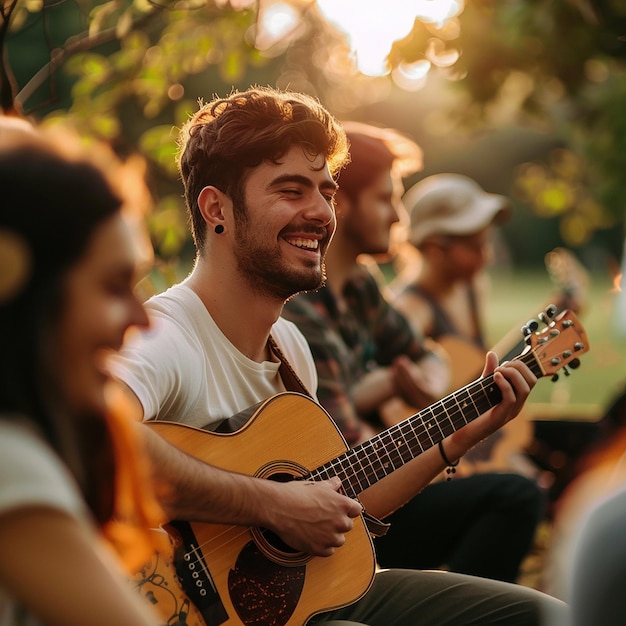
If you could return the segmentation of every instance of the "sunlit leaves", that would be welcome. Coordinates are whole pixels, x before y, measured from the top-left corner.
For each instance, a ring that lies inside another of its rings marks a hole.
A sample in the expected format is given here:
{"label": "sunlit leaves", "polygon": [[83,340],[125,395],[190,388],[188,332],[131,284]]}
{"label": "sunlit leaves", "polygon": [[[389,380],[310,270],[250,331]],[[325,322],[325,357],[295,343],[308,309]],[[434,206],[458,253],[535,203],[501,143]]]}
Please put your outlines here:
{"label": "sunlit leaves", "polygon": [[154,243],[162,257],[167,258],[174,256],[180,253],[188,238],[188,234],[185,213],[181,209],[181,202],[180,197],[174,196],[166,196],[159,201],[149,220],[149,225],[152,238]]}
{"label": "sunlit leaves", "polygon": [[76,98],[90,94],[95,89],[107,81],[111,74],[112,66],[108,58],[103,55],[94,53],[85,53],[70,59],[66,65],[66,70],[70,73],[77,75],[81,78],[75,85],[73,89],[73,96]]}
{"label": "sunlit leaves", "polygon": [[588,184],[589,170],[585,161],[569,150],[559,149],[552,151],[548,164],[529,163],[520,167],[517,175],[515,191],[518,198],[533,209],[539,217],[550,218],[559,218],[561,235],[565,243],[570,246],[581,246],[588,242],[596,230],[610,226],[612,222],[607,218],[607,214],[594,198]]}
{"label": "sunlit leaves", "polygon": [[176,129],[170,125],[157,125],[142,134],[139,143],[140,150],[153,161],[159,165],[163,170],[172,176],[176,176]]}
{"label": "sunlit leaves", "polygon": [[[71,9],[84,29],[64,24],[39,37],[43,59],[60,58],[38,75],[39,87],[83,129],[107,138],[127,149],[138,145],[160,172],[172,176],[173,126],[181,122],[182,111],[194,110],[196,99],[258,81],[315,94],[339,116],[386,97],[398,86],[411,91],[424,86],[432,75],[455,81],[458,110],[452,115],[442,106],[435,111],[442,121],[436,125],[439,133],[453,134],[456,122],[500,124],[532,123],[544,130],[549,126],[584,165],[575,176],[566,157],[554,160],[524,174],[520,188],[537,213],[560,220],[567,241],[583,241],[593,229],[609,223],[607,215],[621,217],[626,203],[626,116],[623,112],[626,101],[626,42],[615,35],[626,32],[626,10],[623,2],[573,2],[569,0],[473,0],[469,2],[422,2],[429,7],[449,7],[439,20],[416,20],[409,36],[395,44],[388,60],[392,78],[367,79],[359,72],[345,36],[325,23],[313,0],[282,0],[282,23],[264,23],[262,12],[280,3],[237,0],[111,0],[95,3],[91,0],[58,0],[42,8],[43,0],[20,0],[12,24],[14,30],[24,28],[33,38],[32,19],[48,25],[56,7]],[[380,0],[360,0],[353,12],[365,4],[384,14],[399,5],[403,11],[411,3]],[[25,112],[38,114],[41,89],[27,88]],[[73,80],[70,105],[60,86],[68,75]],[[171,238],[163,237],[165,249],[176,248]],[[25,67],[31,53],[17,55]],[[335,0],[330,6],[349,6],[342,0]]]}

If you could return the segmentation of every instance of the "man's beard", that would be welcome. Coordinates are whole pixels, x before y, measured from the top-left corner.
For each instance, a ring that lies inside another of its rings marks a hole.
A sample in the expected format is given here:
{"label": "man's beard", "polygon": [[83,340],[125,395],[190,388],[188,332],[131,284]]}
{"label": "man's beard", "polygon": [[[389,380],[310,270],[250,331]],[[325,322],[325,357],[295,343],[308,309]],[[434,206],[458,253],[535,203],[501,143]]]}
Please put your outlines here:
{"label": "man's beard", "polygon": [[314,290],[320,287],[324,282],[326,278],[325,266],[322,260],[320,268],[315,261],[309,268],[297,269],[285,260],[278,242],[271,248],[261,245],[250,236],[251,231],[247,207],[238,207],[237,214],[240,218],[235,229],[236,248],[234,252],[238,271],[254,292],[284,301],[300,292]]}

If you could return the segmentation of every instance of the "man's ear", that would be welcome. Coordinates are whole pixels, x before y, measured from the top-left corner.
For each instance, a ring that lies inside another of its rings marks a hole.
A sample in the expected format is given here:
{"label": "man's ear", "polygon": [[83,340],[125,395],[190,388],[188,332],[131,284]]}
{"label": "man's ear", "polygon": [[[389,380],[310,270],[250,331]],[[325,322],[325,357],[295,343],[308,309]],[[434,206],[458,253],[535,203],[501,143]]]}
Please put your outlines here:
{"label": "man's ear", "polygon": [[218,224],[223,224],[225,218],[225,214],[230,206],[230,199],[224,193],[214,186],[206,186],[201,191],[198,197],[198,208],[209,228],[213,229]]}

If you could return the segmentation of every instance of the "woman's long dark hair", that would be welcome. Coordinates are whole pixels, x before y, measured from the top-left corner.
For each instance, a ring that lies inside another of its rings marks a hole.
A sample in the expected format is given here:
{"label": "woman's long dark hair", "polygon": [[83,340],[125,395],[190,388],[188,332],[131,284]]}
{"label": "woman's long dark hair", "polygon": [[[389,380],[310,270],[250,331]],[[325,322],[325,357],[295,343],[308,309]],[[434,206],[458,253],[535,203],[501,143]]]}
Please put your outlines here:
{"label": "woman's long dark hair", "polygon": [[110,186],[103,172],[91,162],[63,155],[44,142],[31,140],[0,151],[0,241],[4,242],[3,269],[6,279],[0,292],[0,416],[21,415],[33,420],[51,444],[65,460],[75,475],[98,521],[105,522],[112,510],[115,466],[109,432],[104,415],[86,416],[72,415],[60,394],[55,368],[55,340],[65,303],[65,285],[68,272],[84,255],[97,228],[120,210],[122,202]]}

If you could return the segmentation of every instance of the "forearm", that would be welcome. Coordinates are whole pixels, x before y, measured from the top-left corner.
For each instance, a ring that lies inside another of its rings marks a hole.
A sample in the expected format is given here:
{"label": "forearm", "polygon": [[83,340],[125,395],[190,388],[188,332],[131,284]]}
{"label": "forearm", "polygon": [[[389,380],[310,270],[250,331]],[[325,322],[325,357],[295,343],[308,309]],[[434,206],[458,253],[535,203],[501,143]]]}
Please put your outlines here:
{"label": "forearm", "polygon": [[0,582],[6,590],[42,622],[50,626],[108,626],[121,623],[127,626],[157,626],[159,619],[149,603],[132,589],[125,579],[125,575],[110,553],[102,548],[97,535],[64,511],[42,507],[32,506],[14,510],[0,519]]}
{"label": "forearm", "polygon": [[352,528],[352,519],[360,514],[362,505],[338,492],[341,484],[338,478],[321,481],[289,481],[285,483],[238,474],[213,467],[191,457],[176,449],[154,432],[148,433],[148,447],[155,466],[155,477],[160,486],[157,490],[163,506],[172,518],[212,523],[265,527],[275,532],[289,545],[298,550],[320,556],[328,556],[345,541],[344,534]]}
{"label": "forearm", "polygon": [[140,425],[145,433],[147,450],[152,463],[157,495],[169,518],[212,523],[226,523],[248,525],[263,525],[268,521],[264,518],[265,503],[276,495],[276,486],[271,482],[219,469],[194,458],[179,450],[145,425]]}

